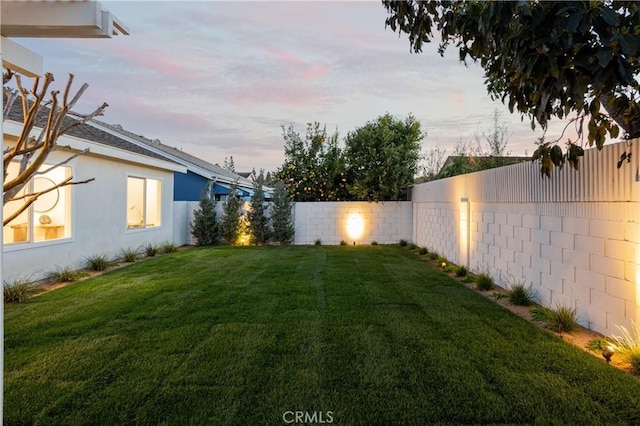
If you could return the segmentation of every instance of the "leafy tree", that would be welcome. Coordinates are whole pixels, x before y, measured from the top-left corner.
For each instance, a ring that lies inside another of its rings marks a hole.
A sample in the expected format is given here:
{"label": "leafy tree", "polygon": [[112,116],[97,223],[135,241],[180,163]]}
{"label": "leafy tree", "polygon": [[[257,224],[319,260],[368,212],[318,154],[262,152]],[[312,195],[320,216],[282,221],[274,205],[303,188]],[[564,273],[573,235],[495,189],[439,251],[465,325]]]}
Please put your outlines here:
{"label": "leafy tree", "polygon": [[277,173],[277,179],[284,182],[289,192],[295,201],[330,201],[343,200],[348,197],[345,164],[342,152],[338,144],[338,131],[329,136],[325,127],[321,127],[319,122],[308,123],[306,135],[304,141],[291,124],[288,128],[282,127],[283,135],[285,142],[285,161]]}
{"label": "leafy tree", "polygon": [[587,144],[601,149],[607,136],[617,138],[621,127],[629,138],[640,137],[640,24],[640,2],[630,1],[479,2],[420,1],[414,0],[400,1],[382,0],[388,14],[386,25],[394,31],[407,34],[413,51],[420,52],[424,43],[440,40],[439,50],[442,55],[449,45],[457,47],[461,61],[471,58],[483,67],[488,91],[492,97],[507,103],[511,112],[517,111],[531,120],[532,129],[538,123],[544,130],[552,117],[565,118],[573,114],[578,126],[578,139],[568,141],[564,153],[556,141],[540,143],[532,158],[540,161],[542,175],[550,176],[551,168],[567,163],[577,169],[584,139],[582,124],[587,120]]}
{"label": "leafy tree", "polygon": [[199,203],[199,208],[194,211],[194,218],[190,225],[192,234],[194,235],[199,246],[213,245],[218,243],[219,235],[219,229],[216,211],[216,203],[211,190],[210,184],[202,191]]}
{"label": "leafy tree", "polygon": [[271,218],[273,230],[272,238],[276,241],[286,245],[292,241],[294,234],[294,225],[292,213],[293,204],[285,186],[284,182],[276,182],[274,186],[271,211]]}
{"label": "leafy tree", "polygon": [[412,184],[418,168],[418,162],[420,158],[420,142],[424,136],[421,130],[420,122],[410,115],[403,121],[397,120],[387,113],[348,134],[346,139],[345,156],[348,166],[348,174],[353,180],[349,190],[350,194],[357,200],[378,201],[400,200],[405,198],[406,187]]}
{"label": "leafy tree", "polygon": [[239,228],[241,200],[236,196],[237,188],[237,182],[234,182],[231,186],[227,197],[222,206],[223,214],[220,225],[220,232],[222,237],[230,244],[235,244],[239,233]]}
{"label": "leafy tree", "polygon": [[264,174],[264,170],[260,170],[260,172],[253,183],[253,194],[250,201],[251,206],[247,216],[252,242],[255,244],[263,244],[268,240],[270,232],[269,227],[269,221],[267,215],[267,207],[265,203],[264,183],[265,179]]}

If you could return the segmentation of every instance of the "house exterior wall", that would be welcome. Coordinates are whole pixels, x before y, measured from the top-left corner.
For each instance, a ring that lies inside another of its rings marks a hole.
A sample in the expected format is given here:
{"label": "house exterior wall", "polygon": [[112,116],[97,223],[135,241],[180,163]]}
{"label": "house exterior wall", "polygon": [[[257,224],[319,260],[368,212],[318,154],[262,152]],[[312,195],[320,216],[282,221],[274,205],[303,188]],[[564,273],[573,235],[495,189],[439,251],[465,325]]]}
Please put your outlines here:
{"label": "house exterior wall", "polygon": [[189,170],[186,174],[178,172],[174,173],[174,201],[198,201],[200,198],[201,192],[206,186],[209,181],[205,178],[190,171]]}
{"label": "house exterior wall", "polygon": [[[17,278],[42,279],[58,267],[84,267],[88,256],[102,254],[113,257],[118,256],[123,248],[137,248],[148,243],[158,244],[173,241],[173,172],[109,159],[89,154],[85,154],[70,163],[74,180],[78,181],[95,177],[95,181],[86,184],[71,186],[71,238],[36,243],[8,245],[3,246],[3,258],[2,279],[9,282]],[[161,180],[162,186],[161,226],[152,228],[127,230],[127,176],[151,178]],[[64,152],[53,152],[49,158],[50,162],[67,158]]]}
{"label": "house exterior wall", "polygon": [[[373,241],[383,244],[398,243],[401,238],[411,242],[412,236],[412,202],[381,202],[377,203],[359,202],[297,202],[294,209],[295,227],[294,244],[313,244],[319,238],[325,245],[338,245],[342,239],[350,244],[369,244]],[[362,232],[360,236],[355,237],[349,233],[349,226],[355,216],[361,218],[361,223],[356,225],[362,226]]]}
{"label": "house exterior wall", "polygon": [[[576,308],[580,324],[607,335],[619,334],[618,326],[630,327],[631,321],[640,322],[640,184],[639,139],[630,147],[623,143],[606,146],[602,151],[587,150],[579,172],[568,168],[553,171],[552,179],[542,179],[537,164],[526,163],[450,178],[418,185],[413,188],[413,239],[416,244],[437,252],[454,263],[467,265],[474,271],[488,271],[499,285],[507,285],[512,277],[532,286],[539,303],[545,306],[565,305]],[[632,153],[633,161],[617,169],[616,162],[624,150]]]}

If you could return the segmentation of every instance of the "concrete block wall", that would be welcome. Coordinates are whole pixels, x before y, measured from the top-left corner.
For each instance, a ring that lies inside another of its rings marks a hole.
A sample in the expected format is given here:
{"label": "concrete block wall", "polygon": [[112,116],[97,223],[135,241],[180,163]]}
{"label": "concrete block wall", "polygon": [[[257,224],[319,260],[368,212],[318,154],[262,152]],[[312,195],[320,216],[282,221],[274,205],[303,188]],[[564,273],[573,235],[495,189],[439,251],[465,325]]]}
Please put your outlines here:
{"label": "concrete block wall", "polygon": [[[294,207],[295,227],[294,244],[313,244],[319,238],[325,245],[337,245],[343,240],[351,244],[369,244],[373,241],[383,244],[397,243],[402,239],[412,242],[413,216],[412,202],[381,202],[377,203],[361,202],[297,202]],[[349,234],[348,229],[349,222],[354,215],[362,219],[362,235],[355,237]]]}
{"label": "concrete block wall", "polygon": [[[609,146],[601,153],[588,151],[581,172],[565,169],[550,182],[539,177],[537,169],[526,163],[432,182],[416,186],[412,195],[414,203],[414,242],[446,257],[457,264],[468,264],[472,271],[488,271],[499,285],[504,286],[515,280],[532,286],[538,302],[545,306],[566,305],[577,309],[579,323],[606,335],[620,334],[619,326],[630,327],[633,321],[640,324],[640,178],[635,171],[640,169],[638,146],[639,140],[633,146],[636,163],[619,173],[611,159],[621,146]],[[468,238],[464,238],[462,213],[464,203],[468,203]],[[607,182],[623,182],[622,187],[605,190]],[[528,185],[525,192],[520,185],[521,181]],[[583,180],[595,183],[588,186]]]}

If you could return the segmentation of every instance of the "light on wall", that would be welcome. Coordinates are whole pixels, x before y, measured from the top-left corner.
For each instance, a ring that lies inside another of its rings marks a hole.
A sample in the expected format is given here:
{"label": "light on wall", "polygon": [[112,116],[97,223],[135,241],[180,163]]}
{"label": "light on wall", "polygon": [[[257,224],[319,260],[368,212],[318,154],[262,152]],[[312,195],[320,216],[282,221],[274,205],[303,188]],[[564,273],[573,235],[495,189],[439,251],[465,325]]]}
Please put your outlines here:
{"label": "light on wall", "polygon": [[364,219],[361,213],[352,213],[347,217],[347,221],[346,225],[348,234],[351,239],[356,240],[362,237],[364,230]]}

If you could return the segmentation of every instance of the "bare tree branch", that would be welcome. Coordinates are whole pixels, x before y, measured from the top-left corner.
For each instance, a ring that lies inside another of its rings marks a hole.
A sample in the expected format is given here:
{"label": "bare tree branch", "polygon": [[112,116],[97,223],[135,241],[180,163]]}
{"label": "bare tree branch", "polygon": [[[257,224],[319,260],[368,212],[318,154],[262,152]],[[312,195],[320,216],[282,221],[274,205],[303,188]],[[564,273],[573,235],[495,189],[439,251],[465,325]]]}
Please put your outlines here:
{"label": "bare tree branch", "polygon": [[3,226],[6,226],[8,224],[22,213],[42,195],[50,192],[59,188],[66,186],[88,183],[95,180],[95,178],[91,178],[83,181],[75,182],[71,182],[72,175],[61,182],[45,190],[27,194],[21,195],[23,196],[13,198],[7,201],[17,201],[22,199],[26,200],[22,206],[9,216],[3,219]]}
{"label": "bare tree branch", "polygon": [[55,169],[68,163],[74,159],[91,151],[87,148],[83,150],[52,166],[43,171],[39,171],[34,175],[40,175],[45,174]]}

